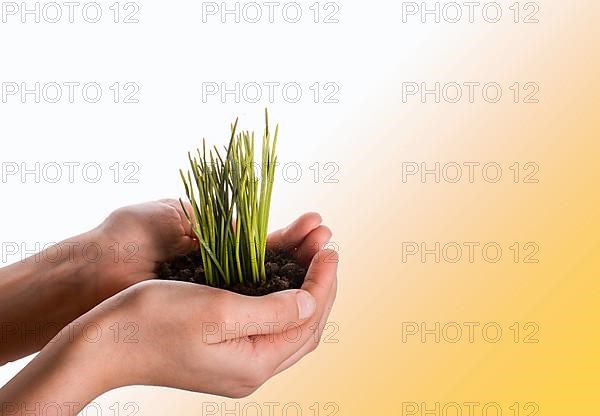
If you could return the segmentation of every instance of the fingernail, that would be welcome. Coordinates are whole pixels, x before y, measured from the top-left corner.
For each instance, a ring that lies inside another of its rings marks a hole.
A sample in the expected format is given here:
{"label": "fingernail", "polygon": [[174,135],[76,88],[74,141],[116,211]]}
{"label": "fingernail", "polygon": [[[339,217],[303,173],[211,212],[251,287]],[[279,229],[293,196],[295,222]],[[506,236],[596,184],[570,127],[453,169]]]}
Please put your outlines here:
{"label": "fingernail", "polygon": [[305,291],[301,290],[297,292],[296,297],[298,307],[299,315],[299,319],[303,320],[308,318],[314,314],[316,307],[316,302],[312,295]]}

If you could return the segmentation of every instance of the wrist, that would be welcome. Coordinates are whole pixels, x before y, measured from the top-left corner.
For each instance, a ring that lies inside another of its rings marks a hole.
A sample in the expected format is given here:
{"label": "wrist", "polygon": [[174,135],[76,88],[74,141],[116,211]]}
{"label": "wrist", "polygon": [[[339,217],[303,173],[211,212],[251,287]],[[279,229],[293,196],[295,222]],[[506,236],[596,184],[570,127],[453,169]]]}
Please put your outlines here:
{"label": "wrist", "polygon": [[97,265],[90,261],[86,261],[83,247],[89,247],[93,239],[92,234],[82,234],[49,247],[39,253],[0,269],[0,293],[2,293],[0,325],[5,330],[3,340],[0,344],[0,363],[9,362],[38,351],[67,324],[88,311],[97,304],[95,282],[94,276],[97,271]]}
{"label": "wrist", "polygon": [[98,281],[106,269],[104,256],[107,256],[100,233],[96,229],[65,240],[41,252],[42,258],[35,260],[39,275],[45,288],[52,291],[60,291],[55,298],[67,300],[67,304],[74,308],[72,317],[77,317],[87,312],[101,301],[98,297],[101,286]]}
{"label": "wrist", "polygon": [[121,321],[120,313],[110,307],[106,308],[100,305],[63,329],[55,341],[64,348],[67,365],[75,367],[81,375],[89,375],[89,382],[85,387],[85,391],[89,396],[90,400],[110,390],[130,384],[128,374],[122,366],[130,364],[128,356],[129,350],[127,343],[123,342],[124,325]]}
{"label": "wrist", "polygon": [[[105,300],[136,282],[139,276],[135,276],[141,260],[137,254],[139,244],[135,242],[123,242],[114,238],[101,225],[72,239],[66,240],[58,244],[58,249],[62,254],[61,258],[52,265],[53,274],[60,276],[64,283],[76,290],[76,294],[84,303],[85,307],[78,316],[84,313]],[[153,270],[153,266],[148,269]]]}
{"label": "wrist", "polygon": [[43,415],[54,412],[59,408],[61,414],[76,414],[97,397],[120,385],[114,371],[114,351],[107,349],[103,336],[95,335],[92,328],[97,328],[100,335],[108,325],[100,319],[92,323],[88,317],[76,320],[61,330],[24,369],[0,390],[0,401],[10,414],[21,415]]}
{"label": "wrist", "polygon": [[75,324],[75,341],[73,345],[73,351],[78,351],[81,357],[102,357],[99,363],[100,369],[96,371],[98,375],[99,387],[104,391],[129,385],[148,384],[148,363],[145,356],[148,352],[147,346],[144,342],[144,320],[150,316],[153,306],[147,309],[149,304],[153,304],[149,298],[150,294],[144,289],[145,285],[141,284],[127,289],[108,299],[80,318]]}

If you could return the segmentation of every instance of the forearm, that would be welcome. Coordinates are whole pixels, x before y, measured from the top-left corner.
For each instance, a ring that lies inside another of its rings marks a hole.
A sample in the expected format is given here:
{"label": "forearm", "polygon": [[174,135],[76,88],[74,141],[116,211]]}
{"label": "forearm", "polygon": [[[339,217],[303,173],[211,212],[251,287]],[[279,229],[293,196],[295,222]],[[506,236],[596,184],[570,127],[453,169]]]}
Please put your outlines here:
{"label": "forearm", "polygon": [[91,342],[77,331],[82,326],[76,322],[65,328],[16,376],[0,390],[0,415],[28,416],[54,414],[75,415],[98,396],[118,385],[114,384],[118,378],[113,373],[115,367],[111,361],[120,350],[114,348],[108,349],[102,340]]}
{"label": "forearm", "polygon": [[0,270],[0,365],[17,359],[38,351],[67,324],[93,307],[97,303],[94,285],[94,271],[97,266],[92,257],[82,250],[87,246],[91,251],[94,243],[94,233],[90,232],[64,241],[42,252]]}

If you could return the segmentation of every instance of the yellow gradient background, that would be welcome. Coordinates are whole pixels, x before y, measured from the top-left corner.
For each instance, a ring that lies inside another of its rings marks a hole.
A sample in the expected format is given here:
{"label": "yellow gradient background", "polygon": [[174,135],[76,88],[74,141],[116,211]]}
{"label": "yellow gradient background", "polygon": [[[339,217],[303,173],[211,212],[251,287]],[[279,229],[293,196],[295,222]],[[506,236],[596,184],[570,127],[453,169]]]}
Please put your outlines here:
{"label": "yellow gradient background", "polygon": [[[350,83],[345,84],[347,96],[336,109],[338,120],[320,149],[323,159],[339,164],[338,183],[298,186],[279,182],[274,203],[274,224],[283,224],[299,207],[318,209],[334,232],[334,241],[340,252],[339,290],[325,344],[296,366],[268,382],[250,398],[238,401],[163,389],[133,387],[112,392],[99,400],[106,403],[136,401],[142,414],[200,415],[207,401],[242,409],[232,414],[258,414],[243,405],[258,403],[267,415],[266,402],[280,402],[273,415],[281,415],[284,403],[298,403],[304,415],[403,415],[402,402],[426,402],[429,407],[455,402],[498,403],[504,415],[516,415],[510,408],[517,401],[522,416],[536,414],[525,403],[537,403],[540,415],[582,415],[597,412],[599,361],[598,357],[599,233],[600,75],[599,5],[596,1],[540,2],[539,24],[402,25],[399,14],[389,18],[380,13],[381,27],[361,35],[376,48],[387,53],[371,63],[380,69],[356,80],[356,89],[370,82],[370,88],[352,97]],[[402,82],[496,82],[502,85],[504,97],[498,104],[487,103],[478,94],[474,103],[422,103],[417,97],[402,101]],[[496,162],[504,169],[499,183],[487,183],[477,169],[474,184],[464,178],[457,183],[428,181],[423,184],[417,175],[402,181],[402,162],[433,163]],[[485,262],[477,250],[472,264],[465,256],[455,264],[428,256],[424,264],[416,255],[402,262],[403,242],[448,243],[497,242],[504,251],[498,263]],[[403,324],[409,322],[433,324],[480,322],[474,342],[469,342],[465,333],[457,343],[410,337],[403,343]],[[537,104],[513,103],[510,85],[535,81],[540,87]],[[537,263],[514,262],[510,246],[516,242],[538,244]],[[510,165],[536,163],[538,183],[514,183]],[[480,327],[489,322],[497,323],[504,331],[498,343],[485,342]],[[416,36],[413,56],[394,48],[395,37]],[[526,323],[537,325],[536,343],[523,343]],[[515,343],[509,326],[520,323],[521,339]],[[285,126],[291,141],[297,124]],[[275,107],[274,112],[282,116],[291,107]],[[291,157],[282,141],[282,158]],[[473,415],[483,415],[479,406]]]}

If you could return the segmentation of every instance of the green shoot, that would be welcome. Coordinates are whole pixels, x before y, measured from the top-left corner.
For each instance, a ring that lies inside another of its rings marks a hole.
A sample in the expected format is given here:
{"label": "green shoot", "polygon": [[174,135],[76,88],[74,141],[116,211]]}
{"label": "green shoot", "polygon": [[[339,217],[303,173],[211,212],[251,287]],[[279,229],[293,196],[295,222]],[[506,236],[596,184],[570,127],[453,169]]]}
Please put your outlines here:
{"label": "green shoot", "polygon": [[196,155],[188,154],[190,167],[187,174],[180,170],[181,178],[184,184],[186,195],[193,210],[189,214],[180,200],[183,209],[198,239],[207,284],[217,287],[226,287],[238,283],[250,282],[256,284],[266,281],[265,261],[269,212],[277,160],[276,149],[278,125],[272,138],[269,128],[268,114],[265,109],[265,131],[262,138],[261,161],[258,174],[256,170],[254,133],[249,131],[237,132],[238,119],[231,127],[231,134],[228,146],[223,155],[216,147],[207,150],[205,141],[203,140],[202,150],[197,150]]}

